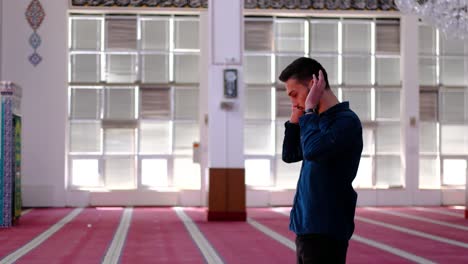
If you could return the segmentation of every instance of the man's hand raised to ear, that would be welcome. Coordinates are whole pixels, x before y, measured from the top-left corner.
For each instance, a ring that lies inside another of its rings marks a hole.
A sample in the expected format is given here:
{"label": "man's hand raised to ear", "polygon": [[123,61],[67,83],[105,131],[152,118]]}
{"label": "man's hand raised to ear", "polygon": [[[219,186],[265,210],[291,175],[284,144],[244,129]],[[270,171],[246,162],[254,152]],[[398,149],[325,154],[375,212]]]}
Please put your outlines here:
{"label": "man's hand raised to ear", "polygon": [[319,76],[318,81],[314,73],[313,77],[314,78],[310,81],[309,86],[310,87],[308,95],[306,99],[305,106],[306,111],[309,109],[314,109],[318,110],[318,106],[324,92],[326,85],[322,71],[320,69],[319,74]]}

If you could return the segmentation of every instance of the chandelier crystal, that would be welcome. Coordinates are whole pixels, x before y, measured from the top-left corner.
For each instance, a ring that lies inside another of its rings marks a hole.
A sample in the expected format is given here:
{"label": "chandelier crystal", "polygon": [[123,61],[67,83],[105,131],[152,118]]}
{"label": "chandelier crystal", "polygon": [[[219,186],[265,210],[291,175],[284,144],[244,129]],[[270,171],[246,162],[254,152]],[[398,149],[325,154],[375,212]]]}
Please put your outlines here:
{"label": "chandelier crystal", "polygon": [[409,14],[414,14],[420,16],[424,22],[435,25],[440,30],[444,33],[450,38],[468,39],[468,0],[395,0],[396,5],[402,13]]}

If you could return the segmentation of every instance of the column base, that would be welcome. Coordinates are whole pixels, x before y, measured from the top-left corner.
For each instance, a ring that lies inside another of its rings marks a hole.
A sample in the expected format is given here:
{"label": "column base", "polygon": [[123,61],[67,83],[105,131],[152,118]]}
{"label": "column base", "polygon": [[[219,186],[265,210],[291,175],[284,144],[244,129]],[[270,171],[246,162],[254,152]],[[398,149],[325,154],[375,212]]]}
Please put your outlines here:
{"label": "column base", "polygon": [[245,211],[243,212],[227,212],[209,211],[208,209],[208,221],[246,221],[247,215]]}

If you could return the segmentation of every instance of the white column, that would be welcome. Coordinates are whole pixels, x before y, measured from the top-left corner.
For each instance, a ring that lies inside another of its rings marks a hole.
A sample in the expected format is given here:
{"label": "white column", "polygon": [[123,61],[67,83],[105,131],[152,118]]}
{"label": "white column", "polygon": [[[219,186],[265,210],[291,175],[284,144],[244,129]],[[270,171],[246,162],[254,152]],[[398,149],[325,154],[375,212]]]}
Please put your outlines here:
{"label": "white column", "polygon": [[[208,74],[207,78],[208,118],[208,136],[209,140],[207,165],[211,168],[244,168],[243,147],[243,129],[244,87],[242,70],[243,50],[243,0],[230,0],[228,1],[210,0],[208,11],[208,47],[209,52],[208,57]],[[236,69],[238,72],[238,78],[237,82],[238,92],[237,98],[227,99],[224,95],[224,82],[223,71],[226,69]],[[226,102],[233,105],[231,110],[226,110],[221,108],[221,104]]]}
{"label": "white column", "polygon": [[419,85],[418,62],[418,17],[414,16],[404,15],[401,18],[401,72],[402,84],[401,103],[402,155],[403,175],[405,178],[405,186],[410,195],[411,203],[414,203],[414,196],[418,189],[419,181]]}

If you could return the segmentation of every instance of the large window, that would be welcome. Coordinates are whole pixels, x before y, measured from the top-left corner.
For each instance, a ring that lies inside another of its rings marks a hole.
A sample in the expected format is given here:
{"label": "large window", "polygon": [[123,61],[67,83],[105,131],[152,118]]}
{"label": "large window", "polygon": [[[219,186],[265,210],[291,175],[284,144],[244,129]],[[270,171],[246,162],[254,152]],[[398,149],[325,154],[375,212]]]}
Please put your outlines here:
{"label": "large window", "polygon": [[[277,78],[281,71],[291,62],[298,57],[309,56],[317,60],[326,68],[333,91],[343,101],[349,101],[352,109],[358,114],[364,125],[364,150],[357,178],[354,182],[355,186],[363,188],[403,186],[401,175],[400,118],[400,32],[398,20],[369,19],[320,19],[298,18],[260,18],[248,17],[245,23],[245,64],[246,104],[245,147],[247,184],[254,186],[272,186],[280,188],[295,188],[300,170],[300,163],[286,164],[281,161],[281,155],[285,121],[290,117],[290,102],[285,92],[284,86]],[[273,176],[258,176],[268,173]]]}
{"label": "large window", "polygon": [[468,154],[468,94],[466,73],[468,66],[468,46],[461,40],[448,39],[435,28],[425,25],[420,25],[419,30],[419,71],[421,91],[420,96],[420,115],[421,119],[420,132],[420,169],[419,182],[420,188],[439,188],[443,186],[460,186],[465,184],[466,178]]}
{"label": "large window", "polygon": [[71,15],[69,23],[69,132],[69,186],[76,187],[118,189],[129,189],[159,187],[171,187],[193,189],[200,189],[200,174],[198,165],[192,163],[192,143],[198,140],[198,61],[199,57],[198,34],[198,17],[175,16]]}

